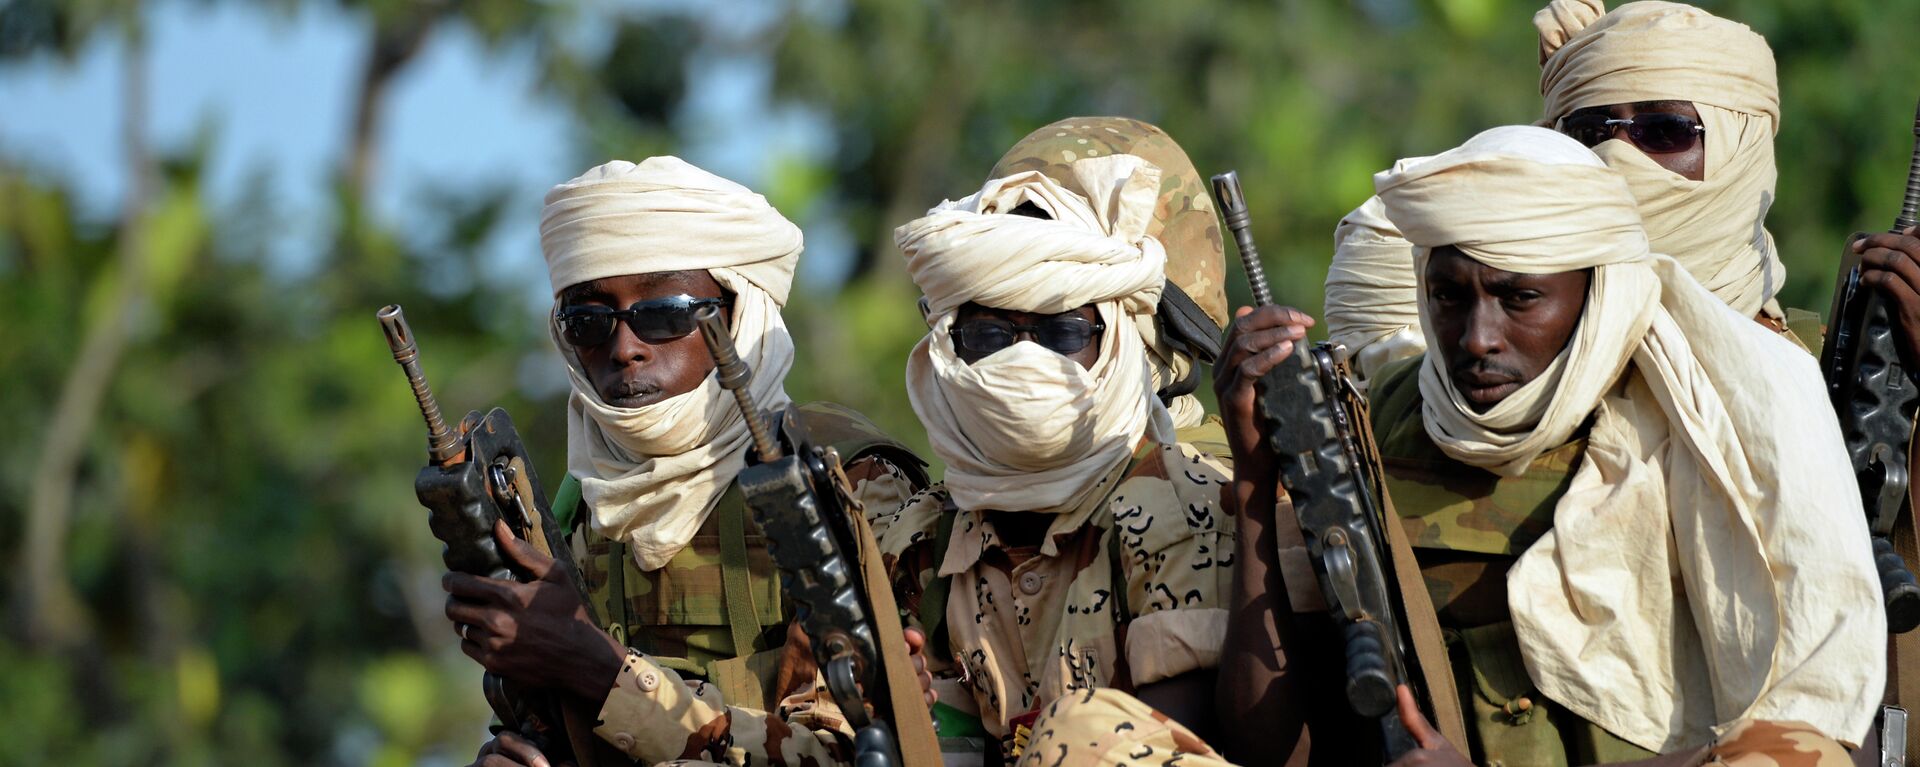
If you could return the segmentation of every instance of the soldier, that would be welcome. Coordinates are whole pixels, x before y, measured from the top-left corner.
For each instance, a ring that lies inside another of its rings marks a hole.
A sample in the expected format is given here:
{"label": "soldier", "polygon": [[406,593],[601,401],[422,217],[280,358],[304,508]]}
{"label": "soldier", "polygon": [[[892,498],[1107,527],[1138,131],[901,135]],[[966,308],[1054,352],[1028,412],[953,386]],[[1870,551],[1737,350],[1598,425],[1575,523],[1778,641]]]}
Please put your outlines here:
{"label": "soldier", "polygon": [[[1539,34],[1544,126],[1553,127],[1587,145],[1624,177],[1634,194],[1655,252],[1671,254],[1695,279],[1736,310],[1808,346],[1820,343],[1821,327],[1816,313],[1783,309],[1774,298],[1786,275],[1764,217],[1774,201],[1777,176],[1773,143],[1781,116],[1774,60],[1766,41],[1746,26],[1683,4],[1653,1],[1628,3],[1608,13],[1600,0],[1555,0],[1534,17]],[[1410,248],[1374,198],[1347,216],[1336,233],[1337,250],[1326,286],[1330,338],[1346,346],[1362,379],[1371,378],[1389,362],[1419,354],[1424,348],[1416,314]]]}
{"label": "soldier", "polygon": [[[1172,710],[1204,711],[1226,617],[1221,599],[1231,566],[1232,528],[1217,506],[1228,468],[1211,454],[1177,437],[1165,397],[1203,354],[1159,350],[1204,347],[1223,309],[1219,233],[1198,175],[1172,140],[1152,125],[1118,118],[1070,118],[1037,131],[1010,151],[982,190],[899,228],[895,235],[920,290],[930,331],[909,357],[909,396],[947,470],[944,482],[913,498],[897,513],[874,520],[904,608],[935,637],[937,717],[948,748],[968,735],[983,742],[988,765],[1012,761],[1038,708],[1074,688],[1108,686],[1130,689]],[[1168,317],[1171,301],[1207,308]],[[1185,298],[1168,293],[1170,260],[1183,265],[1171,278]],[[1191,424],[1199,409],[1173,398]]]}
{"label": "soldier", "polygon": [[[1648,764],[1699,764],[1703,758],[1773,758],[1781,764],[1849,764],[1845,751],[1867,736],[1885,676],[1884,621],[1855,489],[1834,419],[1822,406],[1824,385],[1805,351],[1729,309],[1671,257],[1651,253],[1628,185],[1586,148],[1556,132],[1519,127],[1490,130],[1456,150],[1381,174],[1375,181],[1387,214],[1414,245],[1428,354],[1387,367],[1371,387],[1372,418],[1394,510],[1413,546],[1439,625],[1449,639],[1443,657],[1422,660],[1451,668],[1458,690],[1433,690],[1435,710],[1461,715],[1441,738],[1407,699],[1401,710],[1423,746],[1404,763],[1584,764],[1658,758]],[[1258,699],[1248,713],[1295,758],[1353,755],[1368,730],[1325,692],[1340,689],[1339,648],[1320,638],[1330,627],[1293,598],[1316,590],[1289,582],[1268,591],[1281,651],[1237,656],[1231,638],[1223,678]],[[1252,417],[1252,384],[1286,352],[1257,341],[1283,318],[1268,309],[1237,319],[1218,383],[1235,449],[1243,534],[1272,517],[1274,473]],[[1241,552],[1266,568],[1280,569],[1272,547]]]}
{"label": "soldier", "polygon": [[[751,397],[764,410],[788,404],[782,383],[795,353],[781,314],[802,243],[801,232],[757,194],[673,157],[652,157],[639,164],[611,161],[549,192],[540,233],[556,299],[550,330],[570,376],[568,473],[554,507],[571,540],[593,598],[609,625],[593,625],[562,572],[518,541],[502,536],[507,553],[540,578],[525,585],[454,573],[446,576],[447,610],[467,654],[510,681],[564,690],[583,701],[600,702],[596,733],[637,761],[700,759],[724,763],[840,763],[851,759],[850,734],[820,686],[804,641],[790,641],[789,616],[766,549],[734,484],[751,437],[732,397],[720,388],[692,315],[699,306],[721,306],[735,341],[754,373]],[[827,402],[802,408],[811,435],[846,456],[857,499],[870,506],[893,508],[925,483],[922,462],[855,412]],[[525,741],[505,732],[481,751],[479,764],[544,764]]]}

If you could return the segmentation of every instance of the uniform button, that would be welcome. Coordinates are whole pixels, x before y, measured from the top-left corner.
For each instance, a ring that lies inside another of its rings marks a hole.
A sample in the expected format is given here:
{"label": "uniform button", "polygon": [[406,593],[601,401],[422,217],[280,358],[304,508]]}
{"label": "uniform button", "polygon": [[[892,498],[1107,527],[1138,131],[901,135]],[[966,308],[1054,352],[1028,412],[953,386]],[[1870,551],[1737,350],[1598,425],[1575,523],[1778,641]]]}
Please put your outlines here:
{"label": "uniform button", "polygon": [[1027,572],[1020,577],[1020,587],[1023,592],[1028,595],[1035,595],[1039,593],[1043,583],[1043,579],[1041,575],[1035,572]]}
{"label": "uniform button", "polygon": [[638,675],[638,684],[643,692],[651,693],[659,687],[660,682],[659,675],[654,670],[647,670]]}
{"label": "uniform button", "polygon": [[630,734],[622,732],[615,735],[612,741],[615,746],[624,752],[630,751],[634,748],[635,741],[634,737]]}

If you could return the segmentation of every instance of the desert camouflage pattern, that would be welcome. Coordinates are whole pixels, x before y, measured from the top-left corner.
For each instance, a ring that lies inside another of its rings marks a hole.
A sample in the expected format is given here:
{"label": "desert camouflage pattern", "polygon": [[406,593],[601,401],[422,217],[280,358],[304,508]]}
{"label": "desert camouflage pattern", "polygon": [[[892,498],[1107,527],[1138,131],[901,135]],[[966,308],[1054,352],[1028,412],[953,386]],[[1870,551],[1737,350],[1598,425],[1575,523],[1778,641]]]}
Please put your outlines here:
{"label": "desert camouflage pattern", "polygon": [[1073,117],[1044,126],[1016,143],[989,172],[988,180],[1035,170],[1080,193],[1068,169],[1075,160],[1114,154],[1134,154],[1160,167],[1163,175],[1161,192],[1149,234],[1159,240],[1167,251],[1166,277],[1188,294],[1215,323],[1223,328],[1231,318],[1224,288],[1225,271],[1222,233],[1205,177],[1198,173],[1185,151],[1163,130],[1148,123],[1123,117]]}
{"label": "desert camouflage pattern", "polygon": [[[813,667],[811,653],[788,640],[794,629],[763,537],[748,513],[745,522],[755,631],[752,646],[740,653],[734,648],[725,605],[717,518],[726,510],[718,507],[688,546],[659,571],[642,572],[628,556],[614,557],[619,548],[581,524],[573,533],[573,545],[596,606],[610,623],[618,613],[611,601],[611,568],[622,567],[628,614],[626,625],[609,625],[609,632],[628,645],[629,655],[601,709],[596,733],[643,764],[680,760],[737,765],[829,765],[851,762],[851,733]],[[919,489],[918,468],[910,472],[886,457],[902,449],[856,412],[816,402],[801,409],[817,442],[834,445],[845,455],[862,455],[862,445],[888,445],[889,450],[856,458],[845,466],[856,499],[867,508],[894,509]],[[739,691],[732,700],[713,673],[721,667],[735,668],[742,658],[750,691]],[[744,504],[737,490],[730,490],[720,504]]]}
{"label": "desert camouflage pattern", "polygon": [[[1231,764],[1182,725],[1127,694],[1112,689],[1078,690],[1044,708],[1019,759],[1017,767],[1225,767]],[[1714,743],[1701,749],[1685,763],[1690,766],[1723,765],[1730,767],[1847,767],[1854,764],[1845,747],[1799,722],[1747,720],[1734,725]],[[1505,757],[1475,757],[1473,763],[1496,767],[1532,767],[1566,762],[1531,761],[1531,754]],[[1622,761],[1618,758],[1603,758],[1595,763]]]}
{"label": "desert camouflage pattern", "polygon": [[[1005,739],[1011,721],[1078,688],[1140,685],[1217,665],[1233,562],[1233,520],[1218,504],[1231,473],[1228,465],[1186,443],[1147,445],[1108,480],[1115,488],[1085,509],[1055,518],[1041,547],[1007,547],[986,515],[954,507],[938,484],[913,498],[896,512],[872,517],[883,555],[896,583],[895,591],[909,624],[920,625],[919,602],[937,576],[948,578],[943,639],[950,652],[929,658],[943,704],[976,715],[979,727],[993,739]],[[942,514],[955,515],[945,552],[933,551]],[[1116,551],[1125,599],[1115,599]],[[1123,647],[1115,626],[1123,620],[1127,628]]]}
{"label": "desert camouflage pattern", "polygon": [[1020,755],[1017,767],[1092,767],[1096,765],[1133,765],[1139,767],[1225,767],[1231,764],[1184,726],[1133,697],[1114,689],[1079,689],[1045,707],[1034,727],[1033,736]]}

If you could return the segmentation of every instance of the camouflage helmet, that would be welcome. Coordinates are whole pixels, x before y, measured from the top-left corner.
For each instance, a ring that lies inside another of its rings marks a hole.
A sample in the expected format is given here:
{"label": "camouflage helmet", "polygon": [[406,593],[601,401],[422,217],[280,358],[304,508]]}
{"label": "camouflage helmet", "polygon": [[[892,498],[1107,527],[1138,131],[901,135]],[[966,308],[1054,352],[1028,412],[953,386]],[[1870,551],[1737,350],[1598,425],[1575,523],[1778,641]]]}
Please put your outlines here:
{"label": "camouflage helmet", "polygon": [[1086,157],[1125,153],[1141,157],[1160,168],[1164,178],[1149,234],[1159,240],[1167,252],[1166,277],[1177,287],[1215,324],[1215,334],[1231,319],[1223,284],[1225,271],[1222,233],[1206,182],[1181,147],[1163,130],[1146,122],[1121,117],[1073,117],[1046,125],[1017,142],[996,164],[987,178],[1000,178],[1026,171],[1037,171],[1079,193],[1067,166]]}

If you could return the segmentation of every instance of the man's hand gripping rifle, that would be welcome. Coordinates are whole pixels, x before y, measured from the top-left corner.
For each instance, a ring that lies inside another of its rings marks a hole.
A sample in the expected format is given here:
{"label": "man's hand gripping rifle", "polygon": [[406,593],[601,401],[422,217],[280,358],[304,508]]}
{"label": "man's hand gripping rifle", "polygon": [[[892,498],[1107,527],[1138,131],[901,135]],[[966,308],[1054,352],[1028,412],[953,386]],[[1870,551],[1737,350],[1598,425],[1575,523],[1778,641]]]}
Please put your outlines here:
{"label": "man's hand gripping rifle", "polygon": [[808,638],[830,694],[855,732],[856,767],[897,767],[902,764],[899,745],[888,719],[898,723],[911,736],[923,734],[931,740],[930,722],[902,722],[899,715],[926,717],[915,711],[899,711],[892,705],[881,637],[898,633],[882,631],[875,620],[897,620],[894,616],[877,614],[869,594],[864,593],[858,529],[850,515],[862,513],[835,449],[813,445],[794,407],[779,412],[776,432],[749,397],[751,370],[739,356],[718,308],[704,307],[694,315],[715,362],[719,384],[733,393],[752,435],[753,449],[736,481],[767,541],[785,593],[797,605],[796,616]]}
{"label": "man's hand gripping rifle", "polygon": [[[1920,625],[1920,588],[1889,540],[1900,517],[1910,513],[1909,453],[1916,409],[1920,402],[1920,381],[1913,366],[1920,361],[1903,359],[1891,305],[1881,293],[1863,284],[1859,256],[1849,246],[1843,256],[1821,362],[1860,488],[1872,537],[1872,549],[1883,589],[1890,633],[1905,633]],[[1915,225],[1920,211],[1920,114],[1917,110],[1914,126],[1916,141],[1903,204],[1892,230],[1896,235]]]}
{"label": "man's hand gripping rifle", "polygon": [[[418,501],[428,510],[431,533],[444,543],[443,561],[449,570],[503,580],[531,581],[532,576],[507,564],[494,537],[496,520],[504,520],[513,534],[550,558],[567,573],[597,626],[601,625],[562,531],[558,527],[526,451],[505,409],[495,408],[484,416],[474,410],[464,418],[457,433],[448,427],[420,368],[418,347],[399,305],[389,305],[376,313],[397,363],[402,367],[427,424],[430,461],[415,478]],[[504,728],[524,736],[555,764],[574,762],[584,766],[628,762],[590,732],[599,702],[570,701],[559,691],[528,688],[487,672],[482,679],[485,696]]]}
{"label": "man's hand gripping rifle", "polygon": [[[1266,441],[1280,465],[1281,483],[1289,495],[1324,595],[1343,633],[1346,652],[1346,694],[1355,713],[1379,720],[1388,762],[1417,747],[1396,710],[1396,687],[1406,683],[1430,715],[1432,709],[1410,667],[1414,663],[1401,598],[1391,571],[1384,507],[1376,493],[1381,486],[1372,454],[1361,449],[1371,444],[1364,417],[1348,404],[1359,399],[1331,344],[1322,343],[1309,347],[1302,343],[1259,382],[1256,406],[1266,428]],[[1213,176],[1212,191],[1244,263],[1257,305],[1273,303],[1250,231],[1250,219],[1236,172]]]}

